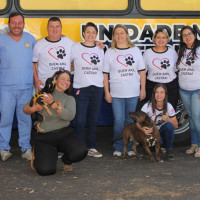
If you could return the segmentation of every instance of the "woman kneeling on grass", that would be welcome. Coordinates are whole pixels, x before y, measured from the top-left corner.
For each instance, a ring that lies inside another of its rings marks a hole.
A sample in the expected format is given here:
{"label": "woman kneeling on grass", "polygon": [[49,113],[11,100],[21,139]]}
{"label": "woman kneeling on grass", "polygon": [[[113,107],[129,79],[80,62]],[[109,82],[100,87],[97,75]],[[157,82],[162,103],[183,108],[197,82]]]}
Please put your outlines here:
{"label": "woman kneeling on grass", "polygon": [[[43,97],[43,102],[47,104],[49,108],[53,115],[49,115],[43,107],[35,104],[31,108],[28,101],[24,108],[24,113],[31,114],[39,110],[41,114],[45,116],[45,120],[39,124],[42,131],[37,133],[35,136],[34,147],[35,155],[34,166],[38,174],[43,175],[50,175],[56,173],[56,167],[58,156],[58,152],[63,152],[62,160],[64,164],[64,171],[72,171],[72,163],[80,161],[86,157],[87,153],[87,148],[77,136],[73,130],[73,129],[69,127],[70,121],[74,118],[76,110],[75,99],[71,96],[63,93],[71,87],[71,75],[69,71],[63,70],[59,70],[52,76],[56,78],[56,85],[54,90],[52,94],[48,94]],[[58,105],[57,102],[58,100],[62,106]]]}

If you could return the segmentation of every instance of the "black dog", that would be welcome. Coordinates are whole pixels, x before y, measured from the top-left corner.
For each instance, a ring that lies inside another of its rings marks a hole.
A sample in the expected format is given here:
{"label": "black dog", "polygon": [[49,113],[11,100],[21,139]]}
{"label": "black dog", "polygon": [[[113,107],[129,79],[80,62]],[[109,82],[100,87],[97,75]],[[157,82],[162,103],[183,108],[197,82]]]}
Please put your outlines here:
{"label": "black dog", "polygon": [[[35,101],[35,104],[38,104],[44,107],[44,108],[47,112],[49,115],[53,115],[52,114],[47,105],[42,102],[42,98],[45,94],[44,93],[50,94],[54,91],[55,87],[55,81],[56,83],[55,77],[50,77],[52,78],[48,78],[45,83],[45,87],[38,92],[32,97],[29,105],[32,107]],[[39,123],[37,122],[41,122],[46,119],[45,118],[42,114],[41,114],[37,112],[36,112],[32,114],[31,115],[32,121],[36,124],[39,131],[42,129],[39,127]]]}

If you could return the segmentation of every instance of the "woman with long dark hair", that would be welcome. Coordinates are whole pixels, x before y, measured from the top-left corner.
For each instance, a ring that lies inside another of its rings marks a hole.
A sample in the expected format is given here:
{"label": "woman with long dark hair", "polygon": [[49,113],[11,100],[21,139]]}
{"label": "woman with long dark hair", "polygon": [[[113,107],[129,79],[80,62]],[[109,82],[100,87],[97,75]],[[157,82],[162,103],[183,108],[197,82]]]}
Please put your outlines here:
{"label": "woman with long dark hair", "polygon": [[76,110],[74,97],[65,93],[71,86],[71,75],[69,71],[63,70],[55,72],[54,76],[56,80],[56,85],[54,90],[52,94],[46,94],[43,98],[43,102],[46,103],[52,114],[53,115],[49,115],[43,107],[39,105],[35,104],[31,107],[28,102],[24,107],[24,113],[31,114],[39,110],[45,118],[40,124],[41,131],[35,134],[34,141],[34,153],[35,151],[34,167],[38,174],[43,175],[50,175],[56,173],[56,167],[58,156],[58,152],[62,152],[63,154],[61,159],[64,164],[64,171],[72,171],[72,163],[77,162],[85,158],[87,154],[87,148],[81,141],[75,133],[73,129],[69,127],[70,121],[74,118]]}
{"label": "woman with long dark hair", "polygon": [[168,98],[167,89],[165,85],[163,84],[157,84],[154,88],[152,94],[151,100],[144,105],[141,110],[147,113],[150,118],[154,121],[160,131],[162,147],[163,152],[167,151],[168,158],[169,160],[173,160],[173,155],[172,150],[173,146],[174,134],[174,129],[178,127],[178,123],[175,115],[175,111],[172,105],[168,102]]}
{"label": "woman with long dark hair", "polygon": [[192,27],[188,26],[184,26],[180,33],[180,44],[177,63],[177,67],[179,71],[178,75],[179,79],[179,91],[184,105],[187,113],[189,116],[189,122],[191,138],[191,146],[186,152],[186,154],[194,154],[195,157],[200,157],[200,102],[199,98],[200,86],[200,43],[197,39],[197,33]]}

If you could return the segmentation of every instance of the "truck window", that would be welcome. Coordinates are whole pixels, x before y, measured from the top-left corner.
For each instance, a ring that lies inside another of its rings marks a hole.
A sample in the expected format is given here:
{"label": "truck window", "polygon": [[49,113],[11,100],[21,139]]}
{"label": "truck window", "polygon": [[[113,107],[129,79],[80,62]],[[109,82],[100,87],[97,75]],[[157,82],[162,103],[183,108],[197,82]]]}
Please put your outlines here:
{"label": "truck window", "polygon": [[128,7],[128,0],[100,0],[74,0],[56,0],[56,4],[54,0],[20,0],[20,7],[25,10],[126,10]]}
{"label": "truck window", "polygon": [[7,0],[1,0],[0,3],[0,10],[1,10],[5,9],[7,4]]}
{"label": "truck window", "polygon": [[179,0],[177,4],[174,0],[161,1],[159,0],[140,0],[140,5],[143,10],[148,11],[200,11],[200,1],[196,0]]}

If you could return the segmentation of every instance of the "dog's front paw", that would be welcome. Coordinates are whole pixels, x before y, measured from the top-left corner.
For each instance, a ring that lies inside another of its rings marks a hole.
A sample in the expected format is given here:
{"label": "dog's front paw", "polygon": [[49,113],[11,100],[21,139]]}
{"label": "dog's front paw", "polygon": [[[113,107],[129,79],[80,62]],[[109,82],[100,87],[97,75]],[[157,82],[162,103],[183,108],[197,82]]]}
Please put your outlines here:
{"label": "dog's front paw", "polygon": [[126,156],[124,156],[124,160],[127,160],[128,157]]}
{"label": "dog's front paw", "polygon": [[62,105],[60,101],[56,101],[58,107],[56,107],[60,110],[63,109]]}
{"label": "dog's front paw", "polygon": [[152,159],[150,159],[151,164],[155,163],[155,161],[152,157]]}
{"label": "dog's front paw", "polygon": [[161,161],[160,157],[156,157],[156,161],[159,162]]}

